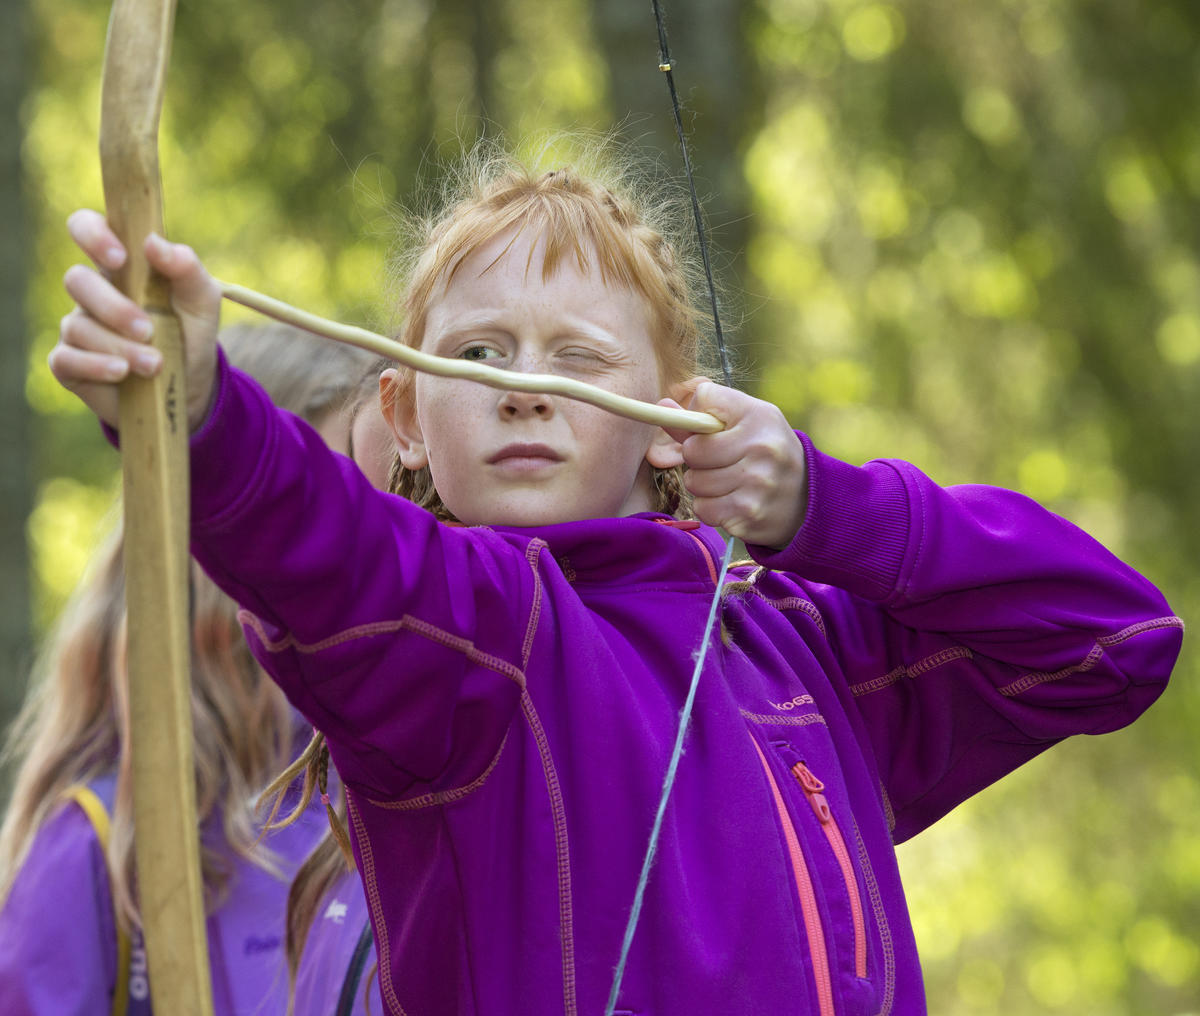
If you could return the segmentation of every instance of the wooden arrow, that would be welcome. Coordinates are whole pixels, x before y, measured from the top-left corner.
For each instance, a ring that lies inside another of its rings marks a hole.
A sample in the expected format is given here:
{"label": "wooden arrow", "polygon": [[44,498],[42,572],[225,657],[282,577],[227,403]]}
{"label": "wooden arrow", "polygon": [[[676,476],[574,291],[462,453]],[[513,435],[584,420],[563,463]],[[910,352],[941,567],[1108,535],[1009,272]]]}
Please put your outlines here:
{"label": "wooden arrow", "polygon": [[323,318],[242,286],[216,280],[224,298],[301,329],[388,357],[415,370],[444,377],[464,379],[502,390],[558,395],[584,402],[633,420],[696,433],[715,433],[724,429],[725,423],[708,413],[661,406],[617,394],[576,379],[555,375],[532,374],[495,368],[483,363],[432,355],[368,330]]}
{"label": "wooden arrow", "polygon": [[108,220],[128,251],[128,261],[114,279],[118,287],[147,310],[155,327],[153,343],[163,356],[163,368],[153,380],[130,376],[120,388],[119,422],[124,484],[130,723],[138,893],[154,1011],[173,1016],[210,1016],[212,1008],[195,798],[190,701],[188,501],[188,432],[183,347],[179,324],[171,309],[167,283],[149,268],[142,251],[145,236],[163,229],[158,153],[158,130],[174,18],[175,0],[115,0],[108,32],[102,83],[100,156]]}

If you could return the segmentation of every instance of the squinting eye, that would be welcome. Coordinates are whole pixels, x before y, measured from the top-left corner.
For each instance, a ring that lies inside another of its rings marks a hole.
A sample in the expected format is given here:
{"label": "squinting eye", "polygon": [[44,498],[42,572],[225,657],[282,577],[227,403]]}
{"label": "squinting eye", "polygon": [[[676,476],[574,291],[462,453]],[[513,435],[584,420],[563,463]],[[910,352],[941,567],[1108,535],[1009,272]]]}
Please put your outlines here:
{"label": "squinting eye", "polygon": [[602,359],[596,352],[582,347],[571,347],[561,351],[560,355],[565,359],[573,361],[585,361],[594,362]]}

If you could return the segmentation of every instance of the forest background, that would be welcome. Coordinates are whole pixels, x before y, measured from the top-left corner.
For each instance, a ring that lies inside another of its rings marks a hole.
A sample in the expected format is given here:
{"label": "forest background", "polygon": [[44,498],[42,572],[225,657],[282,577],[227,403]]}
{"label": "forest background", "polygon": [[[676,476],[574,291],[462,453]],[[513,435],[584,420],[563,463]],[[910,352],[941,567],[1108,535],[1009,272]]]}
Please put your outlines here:
{"label": "forest background", "polygon": [[[1200,617],[1200,4],[1172,0],[675,0],[670,25],[677,74],[725,292],[725,314],[748,389],[775,402],[828,451],[856,463],[879,455],[908,458],[943,483],[990,482],[1021,489],[1084,526],[1157,581],[1184,619]],[[180,0],[162,141],[168,230],[197,247],[215,273],[324,314],[372,326],[386,321],[393,208],[413,200],[422,174],[480,134],[617,126],[669,175],[680,175],[648,0]],[[1200,656],[1188,646],[1166,697],[1129,731],[1059,746],[900,849],[933,1013],[1129,1016],[1200,1013]],[[62,222],[77,205],[101,206],[96,139],[107,0],[4,0],[0,7],[0,570],[0,718],[10,717],[24,693],[31,653],[75,582],[110,512],[119,466],[90,417],[54,384],[44,364],[67,304],[59,280],[75,258]]]}

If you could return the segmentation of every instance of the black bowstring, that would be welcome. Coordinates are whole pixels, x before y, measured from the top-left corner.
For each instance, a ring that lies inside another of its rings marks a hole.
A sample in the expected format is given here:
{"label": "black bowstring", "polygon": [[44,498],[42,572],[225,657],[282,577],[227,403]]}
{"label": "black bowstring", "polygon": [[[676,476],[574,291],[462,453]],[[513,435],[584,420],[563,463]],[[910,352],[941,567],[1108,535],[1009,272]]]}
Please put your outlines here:
{"label": "black bowstring", "polygon": [[673,70],[663,13],[659,0],[652,0],[659,41],[659,68],[665,75],[669,91],[676,134],[681,150],[699,244],[711,305],[715,337],[726,386],[733,387],[732,373],[719,315],[716,289],[710,259],[706,232],[681,114],[681,109],[673,76]]}
{"label": "black bowstring", "polygon": [[[666,809],[682,754],[685,734],[689,723],[699,681],[710,644],[725,580],[731,561],[735,539],[731,536],[726,539],[725,550],[695,663],[686,699],[680,713],[674,745],[667,768],[655,816],[616,966],[608,1000],[604,1012],[605,1016],[613,1016],[626,970]],[[652,1],[659,34],[660,54],[659,68],[667,77],[677,135],[682,151],[702,257],[711,301],[715,333],[726,385],[732,388],[732,376],[719,318],[716,291],[711,268],[705,231],[674,82],[662,11],[658,0]]]}

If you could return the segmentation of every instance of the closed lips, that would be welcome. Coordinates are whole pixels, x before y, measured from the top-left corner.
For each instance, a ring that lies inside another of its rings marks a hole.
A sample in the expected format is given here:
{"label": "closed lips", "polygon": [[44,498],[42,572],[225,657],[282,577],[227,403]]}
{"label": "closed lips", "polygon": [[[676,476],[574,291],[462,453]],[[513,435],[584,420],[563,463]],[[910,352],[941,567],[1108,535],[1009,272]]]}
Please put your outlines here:
{"label": "closed lips", "polygon": [[488,463],[495,463],[514,458],[539,458],[554,461],[560,461],[563,457],[548,446],[541,444],[515,444],[507,446],[489,458]]}

